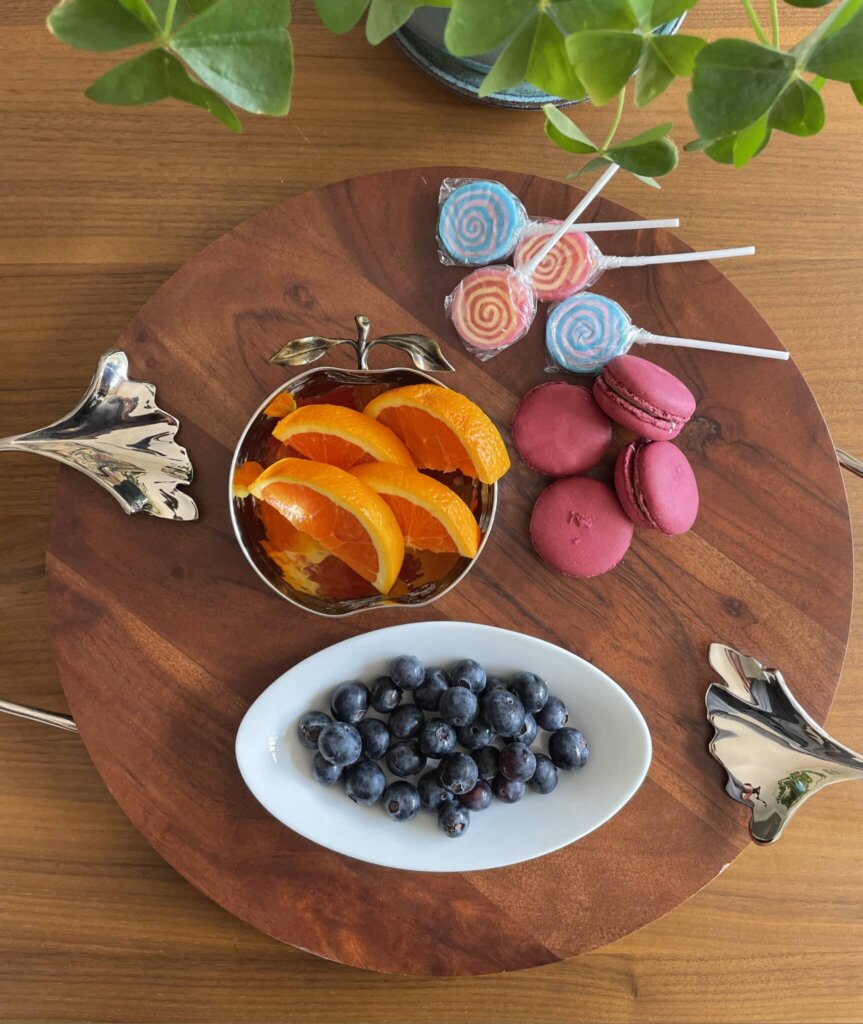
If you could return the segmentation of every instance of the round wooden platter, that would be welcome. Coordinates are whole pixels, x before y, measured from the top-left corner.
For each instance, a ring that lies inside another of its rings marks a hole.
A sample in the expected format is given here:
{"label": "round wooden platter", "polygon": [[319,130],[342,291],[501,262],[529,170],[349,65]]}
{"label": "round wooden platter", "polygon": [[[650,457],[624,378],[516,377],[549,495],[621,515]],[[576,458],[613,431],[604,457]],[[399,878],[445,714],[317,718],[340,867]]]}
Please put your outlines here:
{"label": "round wooden platter", "polygon": [[[350,336],[356,312],[371,316],[374,335],[408,330],[438,336],[458,372],[446,379],[489,411],[506,436],[520,395],[547,378],[542,347],[543,311],[526,340],[484,364],[464,352],[444,314],[443,299],[465,272],[438,264],[434,242],[438,186],[445,175],[499,178],[521,196],[532,215],[564,216],[578,198],[577,190],[557,182],[486,169],[427,168],[362,177],[301,195],[244,223],[189,262],[158,292],[120,338],[136,377],[157,383],[160,404],[177,414],[197,473],[192,492],[203,514],[194,525],[123,516],[114,501],[78,473],[60,470],[48,559],[51,621],[59,674],[84,742],[114,797],[150,842],[187,879],[235,915],[280,940],[343,963],[385,972],[440,975],[493,973],[544,964],[607,943],[663,915],[711,880],[748,844],[747,810],[725,796],[723,771],[709,755],[704,703],[708,643],[721,639],[782,667],[806,708],[823,721],[837,685],[848,633],[852,588],[851,536],[845,495],[827,427],[795,364],[656,347],[649,356],[686,380],[698,399],[697,414],[678,440],[694,465],[703,501],[696,527],[681,539],[639,530],[623,565],[589,582],[563,578],[540,563],[528,543],[528,520],[533,501],[546,482],[512,456],[491,541],[467,580],[437,604],[413,611],[383,610],[335,621],[311,616],[269,593],[246,563],[229,529],[226,482],[232,449],[251,412],[290,375],[266,361],[286,340],[299,335]],[[251,701],[283,670],[322,647],[355,634],[408,620],[445,618],[489,623],[538,636],[575,651],[612,675],[636,701],[653,733],[654,753],[649,776],[631,804],[595,834],[538,861],[489,872],[429,876],[383,869],[321,849],[270,818],[240,780],[233,753],[236,728]],[[623,303],[636,324],[659,333],[776,347],[780,343],[755,308],[710,264],[610,271],[595,287]],[[607,253],[646,253],[686,248],[668,232],[600,235]],[[631,219],[635,214],[603,198],[589,212],[597,220]]]}

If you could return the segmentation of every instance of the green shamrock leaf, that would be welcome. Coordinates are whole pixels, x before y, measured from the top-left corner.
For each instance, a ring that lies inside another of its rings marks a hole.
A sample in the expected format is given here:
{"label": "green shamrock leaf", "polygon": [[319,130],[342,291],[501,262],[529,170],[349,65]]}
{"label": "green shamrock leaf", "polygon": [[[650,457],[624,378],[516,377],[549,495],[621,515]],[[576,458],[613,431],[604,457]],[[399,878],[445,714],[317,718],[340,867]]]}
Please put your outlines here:
{"label": "green shamrock leaf", "polygon": [[564,0],[551,4],[551,12],[566,33],[574,33],[591,30],[604,30],[615,29],[632,31],[638,23],[628,0]]}
{"label": "green shamrock leaf", "polygon": [[723,39],[702,47],[696,58],[689,103],[690,114],[700,137],[708,139],[723,139],[745,129],[767,112],[796,74],[795,56],[742,40]]}
{"label": "green shamrock leaf", "polygon": [[80,49],[101,52],[113,51],[152,41],[158,37],[160,26],[149,6],[142,0],[65,0],[53,9],[48,18],[47,25],[54,36],[63,42]]}
{"label": "green shamrock leaf", "polygon": [[289,110],[293,69],[291,42],[286,29],[290,15],[290,0],[218,0],[215,4],[180,27],[172,37],[171,46],[203,81],[236,106],[259,114],[282,115]]}
{"label": "green shamrock leaf", "polygon": [[677,147],[667,136],[673,125],[669,123],[654,127],[631,138],[609,147],[605,152],[612,160],[624,169],[638,176],[659,177],[669,173],[676,167],[679,159]]}
{"label": "green shamrock leaf", "polygon": [[548,137],[558,146],[566,151],[578,154],[596,153],[598,149],[573,121],[552,104],[544,104],[542,109],[546,117],[545,131]]}
{"label": "green shamrock leaf", "polygon": [[769,115],[766,113],[757,120],[738,133],[734,140],[732,147],[732,158],[735,167],[742,167],[762,149],[770,129],[768,121]]}
{"label": "green shamrock leaf", "polygon": [[578,78],[565,50],[564,37],[556,25],[546,13],[540,13],[529,18],[511,39],[480,86],[479,96],[490,95],[526,80],[548,93],[567,99],[583,99],[587,93]]}
{"label": "green shamrock leaf", "polygon": [[524,22],[539,10],[540,4],[535,0],[453,0],[452,9],[447,22],[445,33],[445,43],[451,54],[458,56],[470,56],[486,52],[504,43],[517,32]]}
{"label": "green shamrock leaf", "polygon": [[642,59],[636,80],[635,95],[636,106],[644,107],[666,89],[676,77],[688,77],[692,74],[696,57],[701,48],[705,45],[705,41],[693,36],[661,36],[651,35],[646,40]]}
{"label": "green shamrock leaf", "polygon": [[339,34],[347,32],[357,24],[368,6],[370,0],[315,0],[315,7],[320,18],[328,30]]}
{"label": "green shamrock leaf", "polygon": [[804,137],[816,134],[823,128],[825,121],[825,111],[823,101],[817,90],[813,86],[798,77],[790,83],[770,110],[769,123],[771,128],[795,135]]}
{"label": "green shamrock leaf", "polygon": [[618,95],[637,67],[642,51],[644,38],[631,32],[616,30],[588,30],[568,36],[566,40],[567,51],[579,78],[586,88],[593,104],[602,105]]}
{"label": "green shamrock leaf", "polygon": [[805,58],[806,69],[828,79],[849,82],[863,78],[863,6],[847,22],[831,33],[825,33],[814,45]]}
{"label": "green shamrock leaf", "polygon": [[92,84],[85,94],[97,103],[120,105],[135,105],[155,102],[172,97],[208,110],[234,132],[242,131],[240,122],[229,106],[217,95],[209,89],[192,80],[179,60],[164,49],[158,48],[123,63],[112,69]]}
{"label": "green shamrock leaf", "polygon": [[373,46],[378,44],[402,26],[420,4],[421,0],[372,0],[366,22],[366,37]]}

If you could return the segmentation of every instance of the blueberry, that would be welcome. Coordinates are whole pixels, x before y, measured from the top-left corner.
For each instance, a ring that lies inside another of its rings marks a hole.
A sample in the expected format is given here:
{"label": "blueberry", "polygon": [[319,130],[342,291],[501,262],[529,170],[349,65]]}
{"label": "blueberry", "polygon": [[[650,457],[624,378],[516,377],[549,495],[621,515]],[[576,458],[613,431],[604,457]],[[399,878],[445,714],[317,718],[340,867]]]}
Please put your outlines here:
{"label": "blueberry", "polygon": [[492,789],[495,796],[507,803],[514,803],[520,800],[525,794],[525,786],[524,782],[511,780],[502,775],[498,775],[492,782]]}
{"label": "blueberry", "polygon": [[457,752],[447,756],[441,763],[439,770],[440,778],[444,787],[457,796],[468,792],[474,787],[479,777],[478,769],[475,761],[468,754]]}
{"label": "blueberry", "polygon": [[352,724],[356,724],[364,717],[369,705],[369,690],[363,683],[356,681],[342,684],[336,688],[331,697],[331,712],[336,720]]}
{"label": "blueberry", "polygon": [[420,796],[415,786],[405,781],[396,781],[388,786],[383,792],[382,803],[385,811],[392,820],[400,822],[412,820],[418,813],[421,805]]}
{"label": "blueberry", "polygon": [[451,687],[441,696],[439,710],[442,718],[448,723],[454,726],[463,726],[471,724],[477,716],[478,704],[477,697],[468,689],[461,687]]}
{"label": "blueberry", "polygon": [[357,762],[345,770],[345,791],[349,798],[356,803],[364,805],[371,805],[378,802],[386,786],[386,778],[380,767],[373,761],[365,759]]}
{"label": "blueberry", "polygon": [[499,772],[499,751],[496,747],[489,745],[481,748],[473,752],[472,756],[477,765],[479,773],[479,778],[488,781],[494,778]]}
{"label": "blueberry", "polygon": [[443,806],[439,811],[438,820],[439,825],[450,838],[459,838],[467,832],[470,822],[470,814],[468,810],[455,803],[450,803]]}
{"label": "blueberry", "polygon": [[454,795],[442,786],[437,771],[431,771],[422,775],[417,782],[417,787],[423,808],[436,812],[446,803],[452,802],[456,799]]}
{"label": "blueberry", "polygon": [[425,674],[424,666],[418,658],[408,655],[402,655],[394,660],[390,667],[390,675],[394,683],[402,689],[411,691],[415,690],[423,683]]}
{"label": "blueberry", "polygon": [[545,705],[548,699],[548,687],[544,680],[535,674],[527,672],[522,672],[513,677],[510,683],[510,689],[521,701],[527,713],[534,713],[541,710]]}
{"label": "blueberry", "polygon": [[554,696],[550,696],[542,710],[538,712],[534,716],[538,726],[548,731],[552,732],[564,726],[568,720],[568,712],[564,702]]}
{"label": "blueberry", "polygon": [[306,748],[317,750],[319,734],[324,727],[331,722],[330,717],[322,712],[313,711],[305,713],[298,721],[298,733],[301,744]]}
{"label": "blueberry", "polygon": [[423,770],[426,764],[426,756],[421,752],[418,742],[414,739],[400,741],[389,748],[386,755],[386,763],[389,770],[392,774],[402,778],[419,773]]}
{"label": "blueberry", "polygon": [[314,755],[312,762],[312,777],[319,783],[326,786],[332,786],[341,779],[343,772],[343,767],[339,765],[335,765],[328,761],[319,752]]}
{"label": "blueberry", "polygon": [[424,710],[431,711],[438,710],[441,695],[450,687],[449,675],[441,669],[435,668],[426,670],[424,681],[415,692],[414,697],[416,705]]}
{"label": "blueberry", "polygon": [[487,680],[485,669],[477,662],[469,659],[465,659],[457,663],[450,671],[450,676],[453,686],[469,688],[474,694],[479,694],[485,689]]}
{"label": "blueberry", "polygon": [[536,757],[529,747],[520,741],[516,741],[509,744],[502,749],[500,755],[500,773],[509,780],[524,782],[531,778],[536,768]]}
{"label": "blueberry", "polygon": [[390,716],[388,726],[393,737],[400,739],[407,739],[418,735],[425,721],[425,717],[422,711],[413,704],[399,706]]}
{"label": "blueberry", "polygon": [[528,783],[531,789],[541,794],[551,793],[558,785],[558,774],[557,769],[551,759],[544,754],[538,753],[536,757],[536,767],[533,775]]}
{"label": "blueberry", "polygon": [[419,735],[419,748],[427,757],[440,758],[453,751],[456,743],[456,730],[441,719],[433,719],[424,724]]}
{"label": "blueberry", "polygon": [[496,689],[484,695],[482,702],[482,715],[495,734],[507,737],[516,735],[523,724],[525,713],[519,698],[507,690],[501,689]]}
{"label": "blueberry", "polygon": [[357,761],[361,755],[362,745],[360,734],[352,725],[340,722],[334,722],[324,727],[319,734],[318,749],[325,759],[333,764],[344,767]]}
{"label": "blueberry", "polygon": [[356,728],[361,738],[363,756],[374,761],[379,760],[386,754],[390,744],[390,734],[385,723],[377,719],[369,718],[357,723]]}
{"label": "blueberry", "polygon": [[465,748],[472,751],[491,744],[495,734],[487,724],[478,718],[472,724],[460,727],[457,731],[458,742]]}
{"label": "blueberry", "polygon": [[537,726],[534,716],[530,713],[525,713],[523,722],[519,730],[512,738],[520,741],[529,747],[536,738],[537,732]]}
{"label": "blueberry", "polygon": [[387,714],[391,712],[400,704],[402,697],[402,690],[394,684],[390,676],[381,676],[376,679],[371,692],[371,706],[380,713]]}
{"label": "blueberry", "polygon": [[588,745],[583,735],[579,730],[572,728],[559,728],[549,737],[549,755],[556,766],[561,769],[568,770],[581,768],[587,763],[589,756],[589,750]]}
{"label": "blueberry", "polygon": [[471,811],[480,811],[485,809],[492,803],[492,790],[490,784],[486,781],[480,779],[472,789],[458,798],[460,804]]}
{"label": "blueberry", "polygon": [[508,684],[504,679],[498,676],[488,676],[484,693],[488,693],[494,689],[508,689]]}

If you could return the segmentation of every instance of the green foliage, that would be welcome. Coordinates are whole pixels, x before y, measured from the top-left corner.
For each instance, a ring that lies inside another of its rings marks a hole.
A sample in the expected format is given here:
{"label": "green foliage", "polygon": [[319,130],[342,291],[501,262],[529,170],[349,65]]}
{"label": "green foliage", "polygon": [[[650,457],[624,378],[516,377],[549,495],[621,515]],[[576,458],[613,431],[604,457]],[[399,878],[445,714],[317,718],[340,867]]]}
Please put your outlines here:
{"label": "green foliage", "polygon": [[594,156],[571,177],[577,177],[613,162],[654,187],[660,187],[653,179],[665,175],[675,168],[678,162],[678,151],[674,144],[667,136],[673,126],[669,123],[656,126],[628,139],[613,144],[614,129],[602,145],[594,144],[575,123],[552,104],[546,104],[543,108],[546,118],[546,135],[559,147],[574,154]]}
{"label": "green foliage", "polygon": [[[419,6],[450,7],[444,42],[452,54],[465,57],[500,50],[479,91],[485,97],[527,81],[554,96],[602,105],[617,101],[607,138],[599,145],[590,140],[567,115],[546,105],[545,134],[558,148],[589,159],[574,175],[591,172],[615,163],[650,185],[677,166],[679,152],[669,136],[671,125],[661,125],[621,141],[615,141],[628,84],[634,75],[634,106],[645,109],[678,79],[690,79],[689,111],[698,136],[683,147],[720,163],[741,167],[767,148],[774,130],[805,138],[823,129],[826,116],[821,90],[827,80],[848,84],[863,105],[863,0],[785,0],[790,8],[831,6],[821,23],[793,48],[780,47],[778,0],[770,0],[769,34],[760,23],[752,0],[741,0],[741,22],[747,20],[755,39],[721,39],[711,43],[690,35],[667,35],[656,31],[694,7],[700,0],[313,0],[318,15],[328,31],[348,33],[365,18],[365,37],[375,45],[399,29]],[[204,108],[233,131],[241,129],[231,105],[259,114],[282,115],[289,110],[294,65],[288,27],[291,0],[61,0],[47,18],[49,29],[62,43],[102,53],[146,46],[101,77],[85,93],[96,102],[123,105],[149,103],[172,98]]]}
{"label": "green foliage", "polygon": [[293,63],[290,39],[286,27],[290,14],[290,0],[219,0],[215,4],[180,27],[171,38],[171,47],[202,80],[232,104],[251,112],[278,116],[289,112]]}
{"label": "green foliage", "polygon": [[55,8],[48,17],[47,23],[50,31],[60,40],[77,48],[100,52],[109,52],[152,41],[158,37],[159,25],[149,7],[141,0],[134,8],[123,3],[119,0],[68,0]]}
{"label": "green foliage", "polygon": [[214,92],[190,79],[179,60],[164,49],[155,49],[115,67],[91,85],[86,95],[97,103],[120,105],[146,104],[169,98],[174,98],[206,109],[235,133],[241,130],[240,122],[233,110]]}

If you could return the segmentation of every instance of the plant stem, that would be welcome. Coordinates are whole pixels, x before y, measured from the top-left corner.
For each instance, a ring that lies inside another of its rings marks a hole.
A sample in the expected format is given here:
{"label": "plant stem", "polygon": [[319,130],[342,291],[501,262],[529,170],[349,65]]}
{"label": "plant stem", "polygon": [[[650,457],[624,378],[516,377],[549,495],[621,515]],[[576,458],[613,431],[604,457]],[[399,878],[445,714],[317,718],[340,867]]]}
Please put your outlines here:
{"label": "plant stem", "polygon": [[601,147],[601,152],[605,152],[613,140],[622,117],[626,90],[624,86],[618,95],[617,105],[614,117],[608,134]]}
{"label": "plant stem", "polygon": [[164,33],[165,39],[169,38],[173,27],[173,23],[177,4],[177,0],[168,0],[168,4],[165,16]]}
{"label": "plant stem", "polygon": [[780,45],[778,6],[778,0],[770,0],[770,8],[772,35],[772,43],[773,47],[778,49]]}
{"label": "plant stem", "polygon": [[751,0],[742,0],[743,5],[751,25],[756,35],[761,43],[766,46],[770,46],[770,41],[759,21]]}

